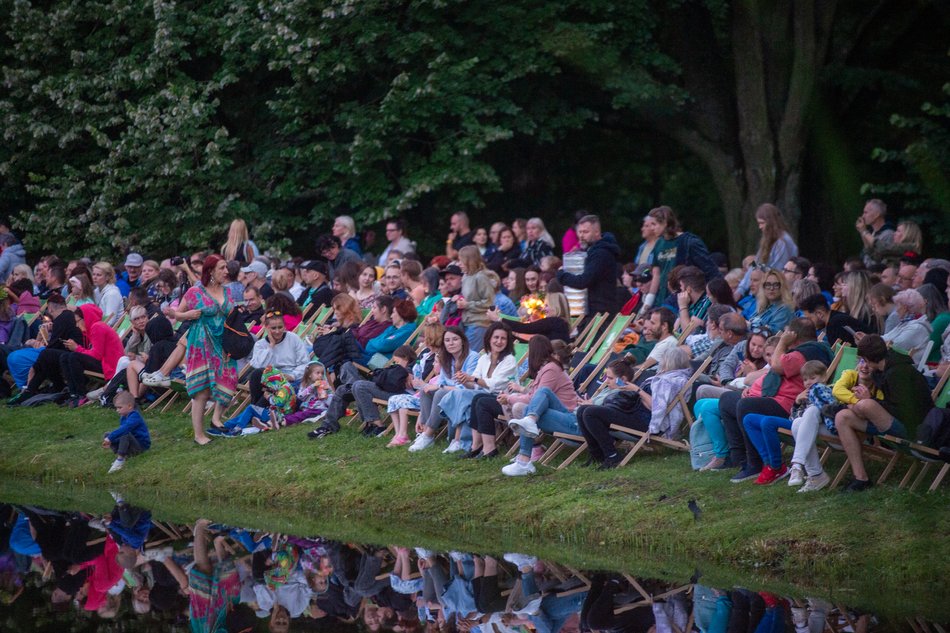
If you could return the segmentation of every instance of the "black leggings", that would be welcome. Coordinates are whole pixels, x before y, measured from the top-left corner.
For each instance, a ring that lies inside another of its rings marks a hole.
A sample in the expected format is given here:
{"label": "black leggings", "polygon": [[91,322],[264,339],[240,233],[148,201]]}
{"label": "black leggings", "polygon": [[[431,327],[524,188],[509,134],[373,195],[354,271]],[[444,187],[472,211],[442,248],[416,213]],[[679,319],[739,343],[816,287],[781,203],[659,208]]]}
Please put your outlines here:
{"label": "black leggings", "polygon": [[68,352],[60,357],[60,364],[61,370],[70,394],[74,396],[81,396],[86,393],[87,381],[84,371],[102,372],[103,370],[101,362],[89,355],[79,352]]}
{"label": "black leggings", "polygon": [[479,394],[474,397],[471,406],[471,413],[469,421],[469,425],[473,430],[485,435],[494,436],[496,433],[495,418],[503,413],[502,407],[498,402],[496,396],[489,394]]}
{"label": "black leggings", "polygon": [[617,424],[640,431],[647,431],[649,427],[649,419],[647,415],[640,416],[632,415],[611,407],[591,405],[585,405],[578,408],[576,413],[579,427],[588,444],[588,449],[591,456],[594,460],[602,461],[607,457],[615,454],[615,440],[610,434],[610,424]]}
{"label": "black leggings", "polygon": [[27,387],[29,391],[36,393],[44,382],[49,379],[52,384],[54,394],[62,390],[64,386],[64,380],[60,364],[60,358],[65,355],[71,353],[66,350],[56,349],[47,347],[38,356],[33,366],[33,376]]}

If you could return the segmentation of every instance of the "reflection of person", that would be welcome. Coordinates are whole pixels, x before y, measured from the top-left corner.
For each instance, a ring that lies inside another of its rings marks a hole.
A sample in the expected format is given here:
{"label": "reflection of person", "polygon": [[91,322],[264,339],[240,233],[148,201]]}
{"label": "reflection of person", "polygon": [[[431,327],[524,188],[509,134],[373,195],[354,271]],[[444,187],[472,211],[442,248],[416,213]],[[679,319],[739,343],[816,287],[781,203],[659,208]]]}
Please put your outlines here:
{"label": "reflection of person", "polygon": [[194,532],[194,554],[195,564],[188,573],[189,611],[191,630],[195,632],[210,632],[222,630],[228,613],[238,603],[241,587],[238,572],[233,561],[229,557],[222,537],[215,537],[213,544],[217,560],[213,563],[208,548],[208,520],[202,519],[195,523]]}

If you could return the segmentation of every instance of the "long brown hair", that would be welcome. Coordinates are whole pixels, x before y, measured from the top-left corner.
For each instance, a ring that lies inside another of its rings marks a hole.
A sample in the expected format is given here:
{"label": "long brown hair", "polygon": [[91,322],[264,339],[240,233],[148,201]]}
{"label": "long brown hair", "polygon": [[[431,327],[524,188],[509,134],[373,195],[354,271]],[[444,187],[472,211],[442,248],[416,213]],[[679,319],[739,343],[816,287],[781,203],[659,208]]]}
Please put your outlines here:
{"label": "long brown hair", "polygon": [[457,371],[461,368],[456,366],[455,359],[447,350],[444,343],[444,339],[445,335],[451,333],[460,337],[462,342],[462,346],[458,357],[461,364],[467,358],[470,350],[469,343],[462,328],[456,326],[452,326],[445,329],[443,336],[443,342],[439,352],[439,360],[442,372],[449,376],[449,371]]}
{"label": "long brown hair", "polygon": [[767,264],[771,254],[771,250],[775,243],[779,241],[783,234],[787,232],[787,226],[779,209],[774,204],[766,203],[758,207],[755,214],[757,220],[761,220],[765,222],[765,226],[762,230],[757,257],[760,263]]}
{"label": "long brown hair", "polygon": [[536,335],[529,340],[528,355],[528,369],[527,376],[533,380],[543,366],[549,362],[555,362],[563,368],[567,365],[572,352],[570,347],[560,340],[552,341],[544,335]]}
{"label": "long brown hair", "polygon": [[680,229],[679,222],[672,208],[666,205],[662,205],[651,210],[648,215],[658,222],[664,224],[665,228],[662,237],[668,240],[675,238]]}

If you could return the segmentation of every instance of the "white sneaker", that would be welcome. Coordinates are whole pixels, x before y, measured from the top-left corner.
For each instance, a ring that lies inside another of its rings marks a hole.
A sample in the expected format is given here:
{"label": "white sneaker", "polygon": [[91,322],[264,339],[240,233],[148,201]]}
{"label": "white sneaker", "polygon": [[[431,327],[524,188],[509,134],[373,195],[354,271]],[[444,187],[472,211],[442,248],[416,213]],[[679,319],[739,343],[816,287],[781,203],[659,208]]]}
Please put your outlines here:
{"label": "white sneaker", "polygon": [[529,416],[525,416],[525,417],[513,419],[508,422],[508,425],[514,434],[532,439],[538,437],[540,433],[540,431],[534,419]]}
{"label": "white sneaker", "polygon": [[169,546],[161,547],[146,549],[143,553],[144,559],[151,561],[162,561],[170,557],[174,554],[173,548]]}
{"label": "white sneaker", "polygon": [[505,553],[503,559],[515,565],[520,570],[527,568],[533,568],[537,562],[537,558],[528,555],[517,553]]}
{"label": "white sneaker", "polygon": [[434,438],[424,433],[417,436],[415,440],[409,448],[409,452],[418,452],[428,448],[434,444]]}
{"label": "white sneaker", "polygon": [[447,448],[443,450],[443,454],[448,454],[455,453],[459,452],[463,450],[463,448],[460,441],[453,439]]}
{"label": "white sneaker", "polygon": [[808,477],[805,483],[798,491],[800,493],[816,491],[820,490],[827,486],[831,482],[831,478],[823,470],[821,474]]}
{"label": "white sneaker", "polygon": [[506,466],[501,469],[502,473],[507,476],[523,476],[536,473],[536,470],[534,464],[530,462],[521,462],[520,460],[512,463]]}
{"label": "white sneaker", "polygon": [[805,481],[805,475],[803,467],[799,464],[794,464],[790,470],[788,485],[791,486],[801,486]]}
{"label": "white sneaker", "polygon": [[95,401],[93,400],[98,400],[103,393],[105,388],[99,388],[86,393],[86,397],[90,400]]}
{"label": "white sneaker", "polygon": [[116,472],[120,470],[124,467],[125,460],[120,458],[116,458],[107,473],[112,473]]}
{"label": "white sneaker", "polygon": [[147,386],[156,387],[164,387],[166,388],[170,386],[170,381],[168,377],[163,374],[160,370],[155,371],[155,372],[143,374],[142,379],[142,383]]}

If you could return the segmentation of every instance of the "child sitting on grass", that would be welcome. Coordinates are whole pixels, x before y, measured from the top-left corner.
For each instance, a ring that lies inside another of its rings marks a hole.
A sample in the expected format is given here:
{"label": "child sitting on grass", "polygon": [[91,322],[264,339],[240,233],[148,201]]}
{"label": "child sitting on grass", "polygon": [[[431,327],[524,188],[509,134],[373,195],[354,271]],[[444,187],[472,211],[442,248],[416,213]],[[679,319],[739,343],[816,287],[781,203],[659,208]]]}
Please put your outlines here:
{"label": "child sitting on grass", "polygon": [[297,410],[284,416],[285,424],[289,426],[309,420],[318,419],[327,411],[329,398],[332,393],[332,389],[325,377],[325,368],[323,364],[315,360],[307,364],[301,383],[301,387],[297,394]]}
{"label": "child sitting on grass", "polygon": [[148,428],[140,413],[136,409],[135,399],[128,391],[122,391],[115,396],[113,403],[120,417],[120,426],[112,432],[105,435],[102,442],[103,448],[111,448],[116,456],[108,472],[112,473],[122,469],[127,458],[143,453],[150,448],[151,441]]}

